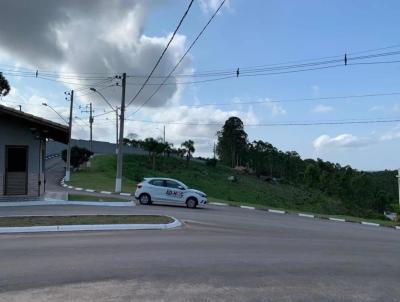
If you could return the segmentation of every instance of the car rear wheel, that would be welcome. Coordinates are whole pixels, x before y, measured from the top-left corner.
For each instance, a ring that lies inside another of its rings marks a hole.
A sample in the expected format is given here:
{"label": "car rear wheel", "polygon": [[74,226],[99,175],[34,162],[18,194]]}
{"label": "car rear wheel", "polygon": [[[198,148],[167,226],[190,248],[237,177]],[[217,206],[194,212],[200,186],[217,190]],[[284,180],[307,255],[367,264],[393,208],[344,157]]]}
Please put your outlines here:
{"label": "car rear wheel", "polygon": [[197,200],[193,198],[189,198],[186,202],[186,204],[188,208],[192,208],[192,209],[196,208],[197,204]]}
{"label": "car rear wheel", "polygon": [[145,205],[150,205],[151,203],[151,197],[147,194],[142,194],[139,196],[139,200],[140,204]]}

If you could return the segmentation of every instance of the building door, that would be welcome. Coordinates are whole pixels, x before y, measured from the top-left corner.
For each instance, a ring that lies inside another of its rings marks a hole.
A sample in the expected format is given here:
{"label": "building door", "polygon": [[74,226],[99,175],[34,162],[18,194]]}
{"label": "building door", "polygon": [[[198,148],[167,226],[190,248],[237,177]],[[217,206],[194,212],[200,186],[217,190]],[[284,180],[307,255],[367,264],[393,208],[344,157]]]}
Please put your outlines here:
{"label": "building door", "polygon": [[5,195],[27,195],[27,181],[28,177],[27,173],[28,167],[28,146],[6,146],[5,175]]}

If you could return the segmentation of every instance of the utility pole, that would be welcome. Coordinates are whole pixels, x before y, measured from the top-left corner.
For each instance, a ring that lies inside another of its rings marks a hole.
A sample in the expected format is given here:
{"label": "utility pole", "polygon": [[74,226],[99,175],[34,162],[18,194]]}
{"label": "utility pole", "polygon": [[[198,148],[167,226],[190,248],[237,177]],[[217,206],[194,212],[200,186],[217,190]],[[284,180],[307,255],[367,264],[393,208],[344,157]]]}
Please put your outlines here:
{"label": "utility pole", "polygon": [[165,132],[165,126],[164,124],[163,131],[163,139],[164,145],[166,141]]}
{"label": "utility pole", "polygon": [[118,154],[119,147],[118,143],[119,139],[118,135],[119,136],[118,128],[119,116],[118,109],[120,108],[116,107],[115,114],[116,112],[116,154]]}
{"label": "utility pole", "polygon": [[70,96],[70,108],[69,127],[68,141],[67,154],[67,165],[66,170],[65,181],[70,181],[70,177],[71,153],[71,140],[72,126],[73,106],[73,98],[74,92],[72,89],[71,92],[69,94],[65,93]]}
{"label": "utility pole", "polygon": [[216,159],[216,149],[215,140],[214,142],[213,153],[214,159]]}
{"label": "utility pole", "polygon": [[398,169],[398,176],[397,174],[398,182],[399,196],[399,207],[400,205],[400,169]]}
{"label": "utility pole", "polygon": [[81,113],[89,113],[89,117],[90,133],[89,149],[92,153],[93,151],[93,145],[92,147],[93,136],[92,125],[94,121],[93,114],[92,103],[90,102],[89,106],[89,110],[87,110],[87,106],[88,107],[86,104],[86,110],[81,110]]}
{"label": "utility pole", "polygon": [[90,103],[90,115],[89,119],[90,127],[90,151],[93,152],[92,144],[93,140],[92,125],[94,120],[93,117],[92,103]]}
{"label": "utility pole", "polygon": [[120,123],[118,147],[117,162],[117,170],[115,188],[115,192],[121,192],[122,186],[122,179],[123,157],[123,146],[124,124],[125,102],[126,75],[126,73],[123,73],[122,78],[122,96],[121,100],[120,117]]}

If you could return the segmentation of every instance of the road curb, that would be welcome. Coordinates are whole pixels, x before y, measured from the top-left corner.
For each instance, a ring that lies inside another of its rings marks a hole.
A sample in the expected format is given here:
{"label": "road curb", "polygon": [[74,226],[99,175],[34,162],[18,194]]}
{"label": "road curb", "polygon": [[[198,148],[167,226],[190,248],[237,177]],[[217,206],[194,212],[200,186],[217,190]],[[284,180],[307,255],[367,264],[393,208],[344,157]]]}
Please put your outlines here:
{"label": "road curb", "polygon": [[245,209],[251,210],[255,210],[255,207],[249,206],[240,205],[240,208]]}
{"label": "road curb", "polygon": [[311,218],[315,218],[315,216],[311,214],[298,213],[298,216],[303,217]]}
{"label": "road curb", "polygon": [[217,202],[211,202],[208,204],[212,205],[221,206],[229,206],[229,204]]}
{"label": "road curb", "polygon": [[163,230],[176,228],[181,226],[182,224],[179,220],[173,217],[167,216],[174,220],[173,222],[166,224],[109,224],[87,225],[65,225],[43,226],[19,227],[0,227],[0,234],[19,233],[27,233],[50,232],[60,232],[83,231],[92,231],[115,230]]}
{"label": "road curb", "polygon": [[268,209],[268,212],[272,213],[281,214],[286,214],[286,211],[280,210]]}
{"label": "road curb", "polygon": [[103,190],[99,191],[93,190],[93,189],[77,187],[66,184],[64,179],[63,177],[60,181],[60,184],[62,187],[78,191],[83,191],[93,193],[97,193],[106,195],[110,195],[114,194],[122,196],[135,196],[132,194],[123,192],[119,193],[108,191]]}
{"label": "road curb", "polygon": [[346,222],[346,220],[345,219],[337,218],[329,217],[328,220],[339,222]]}
{"label": "road curb", "polygon": [[34,206],[57,205],[74,205],[95,206],[100,206],[123,207],[129,207],[136,206],[136,203],[134,201],[120,202],[108,202],[86,201],[64,201],[62,200],[58,201],[53,200],[49,201],[26,201],[20,202],[22,201],[14,202],[4,202],[0,203],[0,207],[11,207],[30,206]]}

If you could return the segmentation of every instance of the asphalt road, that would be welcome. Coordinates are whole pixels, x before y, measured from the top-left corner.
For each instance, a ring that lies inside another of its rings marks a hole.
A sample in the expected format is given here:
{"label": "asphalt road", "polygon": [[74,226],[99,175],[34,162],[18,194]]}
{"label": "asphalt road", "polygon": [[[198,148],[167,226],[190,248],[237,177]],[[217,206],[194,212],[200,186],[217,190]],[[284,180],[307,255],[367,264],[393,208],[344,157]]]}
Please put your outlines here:
{"label": "asphalt road", "polygon": [[[121,208],[78,206],[39,206],[35,207],[0,207],[0,215],[44,215],[93,214],[164,214],[173,216],[183,221],[185,225],[179,229],[159,231],[123,231],[56,233],[0,235],[0,301],[194,301],[386,301],[400,301],[400,230],[277,214],[254,210],[216,206],[193,210],[181,207],[161,206],[141,206]],[[54,183],[48,182],[49,189],[58,190],[56,181],[60,165],[55,161],[56,165],[49,170]]]}
{"label": "asphalt road", "polygon": [[192,210],[179,207],[160,206],[120,208],[77,206],[47,206],[37,207],[1,208],[1,215],[109,213],[142,213],[171,215],[185,221],[184,227],[174,230],[162,231],[81,232],[58,234],[34,234],[0,235],[0,301],[334,301],[400,301],[400,231],[391,229],[336,222],[227,207],[211,206],[205,209]]}

